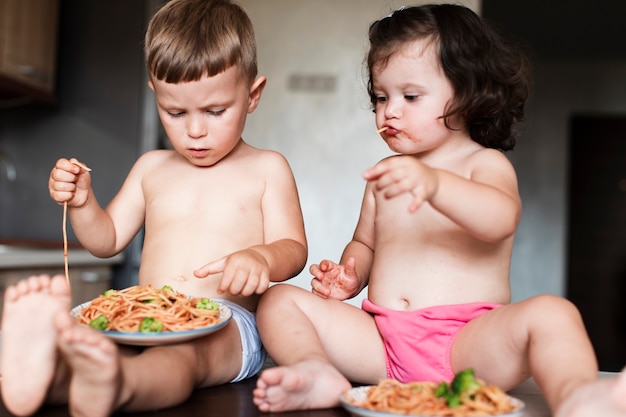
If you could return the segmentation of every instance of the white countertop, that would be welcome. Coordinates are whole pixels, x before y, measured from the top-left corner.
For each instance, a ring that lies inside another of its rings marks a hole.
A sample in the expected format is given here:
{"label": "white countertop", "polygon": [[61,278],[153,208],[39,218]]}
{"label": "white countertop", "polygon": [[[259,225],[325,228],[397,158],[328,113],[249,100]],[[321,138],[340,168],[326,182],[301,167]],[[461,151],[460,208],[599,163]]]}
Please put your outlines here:
{"label": "white countertop", "polygon": [[[48,267],[63,267],[65,262],[64,255],[64,251],[62,246],[57,249],[49,248],[38,248],[22,246],[6,245],[0,244],[0,270]],[[110,265],[119,263],[123,261],[124,257],[123,252],[110,258],[99,258],[92,255],[85,249],[68,249],[68,262],[70,266],[89,265]]]}

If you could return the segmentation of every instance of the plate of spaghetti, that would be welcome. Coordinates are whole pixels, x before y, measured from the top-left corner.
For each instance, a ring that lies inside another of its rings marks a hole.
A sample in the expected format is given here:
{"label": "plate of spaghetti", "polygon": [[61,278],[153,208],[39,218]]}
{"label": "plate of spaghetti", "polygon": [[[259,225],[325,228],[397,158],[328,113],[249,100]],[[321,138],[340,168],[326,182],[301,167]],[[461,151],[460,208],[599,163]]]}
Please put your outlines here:
{"label": "plate of spaghetti", "polygon": [[425,417],[435,416],[456,417],[485,416],[511,417],[520,416],[524,413],[525,405],[520,399],[509,396],[497,386],[485,384],[482,380],[478,380],[478,385],[456,397],[453,403],[440,392],[445,383],[423,382],[402,383],[391,379],[384,379],[377,385],[352,388],[341,395],[340,400],[342,406],[354,416],[367,417],[395,417],[402,415]]}
{"label": "plate of spaghetti", "polygon": [[150,346],[182,342],[210,334],[224,327],[232,317],[232,310],[221,302],[203,297],[189,297],[172,289],[169,285],[159,289],[148,286],[135,285],[121,290],[109,290],[94,299],[73,308],[71,313],[79,322],[102,332],[120,344],[143,346]]}

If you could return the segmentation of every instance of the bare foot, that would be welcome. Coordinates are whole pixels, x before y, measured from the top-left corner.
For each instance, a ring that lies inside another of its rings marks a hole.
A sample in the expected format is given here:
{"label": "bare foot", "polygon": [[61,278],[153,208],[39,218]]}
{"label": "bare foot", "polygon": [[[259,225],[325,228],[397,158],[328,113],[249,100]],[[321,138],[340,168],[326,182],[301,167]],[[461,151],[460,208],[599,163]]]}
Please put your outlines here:
{"label": "bare foot", "polygon": [[351,384],[333,367],[329,364],[317,361],[309,361],[286,367],[278,367],[266,369],[260,376],[257,382],[257,386],[253,393],[253,400],[261,412],[279,412],[293,410],[329,408],[339,405],[339,398],[342,392],[351,388]]}
{"label": "bare foot", "polygon": [[622,417],[626,416],[626,373],[623,369],[621,373],[618,377],[604,377],[595,382],[586,384],[574,390],[573,395],[564,401],[555,414],[556,417]]}
{"label": "bare foot", "polygon": [[2,397],[6,406],[14,415],[32,415],[43,403],[54,375],[57,362],[56,337],[57,331],[53,323],[55,315],[61,312],[68,313],[70,305],[69,288],[64,277],[59,275],[52,278],[45,275],[25,279],[6,289],[2,326],[2,343],[1,356],[2,382],[1,387]]}
{"label": "bare foot", "polygon": [[79,324],[68,314],[61,313],[57,315],[55,323],[59,332],[58,344],[60,351],[71,370],[71,378],[69,392],[69,402],[70,414],[75,417],[86,416],[90,417],[105,416],[110,416],[116,405],[121,383],[121,374],[118,350],[115,343],[102,334],[86,326]]}

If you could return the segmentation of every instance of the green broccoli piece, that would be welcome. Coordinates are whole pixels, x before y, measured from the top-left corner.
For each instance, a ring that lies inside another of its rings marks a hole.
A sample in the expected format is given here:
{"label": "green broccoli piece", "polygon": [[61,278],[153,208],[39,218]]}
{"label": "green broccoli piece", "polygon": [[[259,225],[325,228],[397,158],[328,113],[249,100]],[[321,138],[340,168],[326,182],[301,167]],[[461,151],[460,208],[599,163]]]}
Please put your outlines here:
{"label": "green broccoli piece", "polygon": [[89,326],[90,327],[97,330],[105,330],[108,325],[109,321],[106,316],[102,315],[101,315],[90,321]]}
{"label": "green broccoli piece", "polygon": [[480,384],[475,377],[474,369],[468,368],[456,374],[449,385],[443,380],[435,390],[435,395],[440,398],[445,398],[447,405],[451,408],[461,405],[461,395],[466,392],[472,392],[479,388]]}
{"label": "green broccoli piece", "polygon": [[195,307],[198,309],[209,310],[218,310],[219,308],[219,304],[215,301],[211,300],[207,298],[202,298],[197,302]]}
{"label": "green broccoli piece", "polygon": [[139,327],[139,332],[144,333],[155,333],[162,332],[163,328],[163,324],[159,321],[151,317],[146,317],[140,322]]}
{"label": "green broccoli piece", "polygon": [[468,368],[456,374],[454,378],[450,384],[450,388],[454,393],[461,394],[468,391],[474,391],[480,387],[479,383],[476,379],[474,369]]}

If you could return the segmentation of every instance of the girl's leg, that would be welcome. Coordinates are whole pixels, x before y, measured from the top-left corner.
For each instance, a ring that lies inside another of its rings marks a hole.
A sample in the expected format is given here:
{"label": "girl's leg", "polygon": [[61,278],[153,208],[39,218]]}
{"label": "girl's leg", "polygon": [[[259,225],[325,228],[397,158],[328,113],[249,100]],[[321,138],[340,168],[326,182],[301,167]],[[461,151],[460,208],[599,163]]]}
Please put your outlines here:
{"label": "girl's leg", "polygon": [[265,370],[261,375],[254,393],[254,401],[261,411],[283,411],[295,409],[324,408],[338,405],[339,393],[351,387],[350,381],[375,383],[386,376],[385,358],[382,341],[372,317],[360,309],[340,301],[325,299],[292,285],[275,285],[263,295],[257,313],[257,322],[262,339],[270,357],[280,366]]}
{"label": "girl's leg", "polygon": [[530,376],[534,377],[553,411],[558,410],[563,401],[579,386],[596,380],[598,369],[593,348],[586,332],[581,316],[573,304],[563,298],[547,295],[542,295],[496,309],[473,320],[460,332],[454,343],[452,353],[452,367],[455,372],[468,367],[473,367],[479,377],[506,389],[510,389]]}

